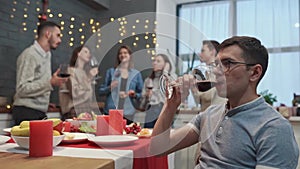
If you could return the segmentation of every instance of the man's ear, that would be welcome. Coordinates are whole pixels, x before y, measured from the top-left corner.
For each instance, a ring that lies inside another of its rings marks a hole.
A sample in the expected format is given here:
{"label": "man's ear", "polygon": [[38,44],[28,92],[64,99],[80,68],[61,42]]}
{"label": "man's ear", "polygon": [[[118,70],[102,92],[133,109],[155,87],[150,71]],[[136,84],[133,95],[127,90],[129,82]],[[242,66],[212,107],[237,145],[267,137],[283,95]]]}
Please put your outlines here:
{"label": "man's ear", "polygon": [[46,30],[45,35],[45,36],[48,40],[51,36],[52,34],[53,33],[48,30]]}
{"label": "man's ear", "polygon": [[251,67],[250,68],[250,72],[249,70],[250,74],[250,79],[248,80],[253,81],[258,81],[260,78],[262,74],[262,66],[259,64],[257,64]]}

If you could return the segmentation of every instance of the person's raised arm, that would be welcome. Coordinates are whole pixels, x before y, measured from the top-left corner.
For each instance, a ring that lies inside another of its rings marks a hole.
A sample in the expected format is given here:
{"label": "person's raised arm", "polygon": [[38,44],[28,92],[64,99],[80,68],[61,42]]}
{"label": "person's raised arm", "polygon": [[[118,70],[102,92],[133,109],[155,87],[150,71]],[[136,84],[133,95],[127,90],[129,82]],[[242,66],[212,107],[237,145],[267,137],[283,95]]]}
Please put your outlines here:
{"label": "person's raised arm", "polygon": [[171,98],[166,100],[159,117],[155,125],[153,130],[152,135],[150,146],[150,153],[153,155],[168,154],[194,144],[198,142],[198,133],[191,128],[188,124],[179,129],[177,129],[171,132],[171,125],[177,109],[180,104],[188,95],[190,87],[194,84],[193,76],[187,75],[182,76],[184,77],[178,78],[177,83],[182,84],[173,88],[173,93]]}

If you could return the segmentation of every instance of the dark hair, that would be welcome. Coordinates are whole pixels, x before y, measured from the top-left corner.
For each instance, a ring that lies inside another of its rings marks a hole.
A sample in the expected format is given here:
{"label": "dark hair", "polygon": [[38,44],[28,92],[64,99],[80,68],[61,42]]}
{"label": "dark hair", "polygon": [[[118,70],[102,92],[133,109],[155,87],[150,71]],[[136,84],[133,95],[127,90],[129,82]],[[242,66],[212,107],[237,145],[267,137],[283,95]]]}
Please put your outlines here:
{"label": "dark hair", "polygon": [[[168,72],[171,72],[172,68],[172,66],[168,56],[164,54],[157,54],[155,57],[161,56],[163,59],[165,63],[169,63],[170,69],[169,68]],[[155,77],[155,73],[153,70],[152,72],[149,77],[149,78],[154,79]]]}
{"label": "dark hair", "polygon": [[[119,57],[120,52],[122,49],[126,49],[131,56],[132,52],[132,51],[129,46],[124,45],[122,46],[118,49],[116,63],[115,64],[115,68],[118,67],[121,62],[120,58]],[[132,60],[130,57],[130,67],[132,67]]]}
{"label": "dark hair", "polygon": [[203,41],[202,42],[203,46],[206,45],[207,45],[210,50],[216,50],[216,55],[218,53],[219,49],[219,47],[220,43],[215,40],[205,40]]}
{"label": "dark hair", "polygon": [[234,45],[236,45],[241,48],[243,52],[242,55],[246,63],[251,64],[260,64],[262,67],[262,74],[258,82],[262,79],[267,69],[268,65],[268,53],[266,48],[261,44],[260,40],[257,39],[253,37],[243,36],[235,36],[225,40],[219,45],[219,49],[221,50],[227,47]]}
{"label": "dark hair", "polygon": [[81,46],[77,47],[73,50],[72,55],[70,61],[69,65],[70,63],[70,67],[75,67],[76,66],[76,62],[78,57],[78,53],[82,50],[83,46],[82,44]]}
{"label": "dark hair", "polygon": [[43,33],[43,31],[47,28],[52,28],[56,27],[60,29],[61,27],[57,24],[53,22],[49,21],[45,21],[41,23],[40,24],[37,29],[37,34],[39,38]]}

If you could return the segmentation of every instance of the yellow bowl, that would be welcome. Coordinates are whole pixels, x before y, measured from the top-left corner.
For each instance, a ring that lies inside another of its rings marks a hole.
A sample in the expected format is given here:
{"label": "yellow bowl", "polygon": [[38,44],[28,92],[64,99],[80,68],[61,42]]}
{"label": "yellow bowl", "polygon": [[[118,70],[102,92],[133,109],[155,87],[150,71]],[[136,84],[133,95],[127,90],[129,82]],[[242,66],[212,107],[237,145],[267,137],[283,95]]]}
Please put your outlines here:
{"label": "yellow bowl", "polygon": [[[11,136],[16,143],[21,147],[27,149],[29,149],[29,137],[17,136]],[[61,135],[59,136],[53,136],[53,147],[57,146],[60,142],[64,139],[65,135]]]}

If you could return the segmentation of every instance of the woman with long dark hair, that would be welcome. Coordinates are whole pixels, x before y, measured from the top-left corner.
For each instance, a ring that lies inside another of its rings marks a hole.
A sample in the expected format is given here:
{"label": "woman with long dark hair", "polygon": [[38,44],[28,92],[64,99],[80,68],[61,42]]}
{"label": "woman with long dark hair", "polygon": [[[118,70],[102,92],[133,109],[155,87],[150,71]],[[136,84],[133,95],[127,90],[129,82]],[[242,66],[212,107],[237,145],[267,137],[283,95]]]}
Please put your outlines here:
{"label": "woman with long dark hair", "polygon": [[68,69],[68,73],[70,73],[70,77],[67,83],[61,87],[64,89],[59,92],[59,96],[62,116],[62,120],[75,117],[80,113],[86,112],[90,112],[92,108],[93,102],[93,87],[92,83],[95,77],[98,73],[98,68],[93,68],[89,65],[91,57],[90,50],[85,46],[80,46],[75,48],[72,54],[70,61],[70,66]]}

